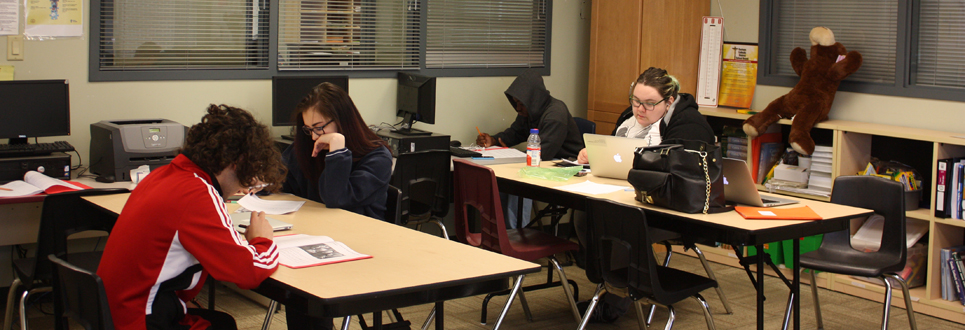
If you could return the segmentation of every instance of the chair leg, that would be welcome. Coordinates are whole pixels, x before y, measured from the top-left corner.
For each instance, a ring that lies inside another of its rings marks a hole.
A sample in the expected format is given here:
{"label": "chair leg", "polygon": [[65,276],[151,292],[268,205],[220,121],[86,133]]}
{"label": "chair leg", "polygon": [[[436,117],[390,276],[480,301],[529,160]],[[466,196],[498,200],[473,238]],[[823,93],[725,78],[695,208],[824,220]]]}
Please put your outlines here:
{"label": "chair leg", "polygon": [[880,277],[883,279],[886,292],[885,293],[885,298],[883,311],[882,322],[882,330],[886,330],[888,327],[888,325],[890,310],[893,290],[888,280],[889,278],[885,276]]}
{"label": "chair leg", "polygon": [[789,295],[785,310],[785,312],[782,325],[782,330],[787,330],[789,325],[793,310],[794,293],[789,293]]}
{"label": "chair leg", "polygon": [[423,325],[421,329],[423,330],[427,330],[434,319],[436,312],[436,311],[435,307],[433,307]]}
{"label": "chair leg", "polygon": [[[668,242],[664,241],[662,244],[666,247],[666,255],[663,264],[664,267],[669,267],[669,263],[673,252],[671,246]],[[646,325],[648,326],[651,324],[653,315],[655,314],[656,304],[651,304],[648,315],[647,314]]]}
{"label": "chair leg", "polygon": [[672,305],[667,305],[668,311],[669,313],[667,322],[665,328],[665,330],[671,330],[673,323],[675,320],[675,313],[673,308]]}
{"label": "chair leg", "polygon": [[7,302],[4,320],[3,329],[1,330],[11,330],[12,326],[12,318],[16,300],[15,299],[17,290],[20,286],[21,282],[19,278],[15,278],[12,283],[8,292]]}
{"label": "chair leg", "polygon": [[696,294],[692,297],[696,299],[701,306],[703,310],[706,322],[709,330],[716,330],[716,328],[710,311],[709,306],[705,299],[699,294]]}
{"label": "chair leg", "polygon": [[563,287],[567,299],[570,304],[574,317],[577,322],[580,322],[581,317],[577,306],[575,300],[579,298],[574,296],[572,290],[568,284],[569,282],[564,272],[556,258],[554,256],[550,256],[549,259],[558,273],[559,273],[561,286]]}
{"label": "chair leg", "polygon": [[525,295],[525,289],[521,289],[519,293],[519,297],[521,305],[523,309],[525,317],[526,317],[527,321],[531,322],[533,321],[533,317],[527,301]]}
{"label": "chair leg", "polygon": [[272,321],[273,316],[274,312],[276,309],[278,304],[276,300],[271,300],[270,304],[269,304],[265,318],[261,329],[264,330],[268,330]]}
{"label": "chair leg", "polygon": [[910,325],[910,330],[917,330],[917,323],[915,318],[915,314],[913,310],[911,296],[906,282],[897,275],[895,274],[889,274],[885,276],[891,277],[895,280],[901,285],[905,301],[907,314],[908,314]]}
{"label": "chair leg", "polygon": [[343,330],[349,330],[350,325],[352,316],[350,315],[343,317],[343,320],[341,328]]}
{"label": "chair leg", "polygon": [[449,236],[448,236],[446,228],[443,223],[440,220],[436,219],[430,220],[437,225],[440,229],[444,238],[447,240],[449,240]]}
{"label": "chair leg", "polygon": [[20,302],[20,320],[22,330],[28,330],[27,326],[26,307],[25,303],[27,298],[31,295],[42,292],[50,292],[54,289],[51,287],[42,287],[38,288],[28,291],[30,292],[26,291],[22,294]]}
{"label": "chair leg", "polygon": [[643,304],[645,300],[640,300],[632,302],[635,307],[637,315],[638,327],[642,330],[646,330],[649,325],[649,319],[650,315],[644,315],[643,308]]}
{"label": "chair leg", "polygon": [[505,317],[510,307],[512,302],[515,298],[516,294],[521,291],[522,285],[525,275],[518,275],[512,290],[509,295],[506,304],[503,309],[495,324],[493,329],[496,330],[499,328]]}
{"label": "chair leg", "polygon": [[590,303],[584,315],[580,321],[579,325],[577,330],[583,330],[588,323],[591,317],[594,310],[597,305],[605,287],[605,284],[601,283],[598,286],[595,292],[590,301]]}
{"label": "chair leg", "polygon": [[817,325],[817,329],[823,329],[823,323],[818,294],[818,288],[816,282],[816,277],[815,270],[811,269],[809,271],[810,273],[811,287],[814,303],[814,307]]}
{"label": "chair leg", "polygon": [[[702,264],[708,276],[712,280],[717,281],[716,277],[704,255],[700,249],[695,245],[692,247]],[[732,310],[726,297],[719,283],[715,289],[725,309],[727,315],[733,314]]]}

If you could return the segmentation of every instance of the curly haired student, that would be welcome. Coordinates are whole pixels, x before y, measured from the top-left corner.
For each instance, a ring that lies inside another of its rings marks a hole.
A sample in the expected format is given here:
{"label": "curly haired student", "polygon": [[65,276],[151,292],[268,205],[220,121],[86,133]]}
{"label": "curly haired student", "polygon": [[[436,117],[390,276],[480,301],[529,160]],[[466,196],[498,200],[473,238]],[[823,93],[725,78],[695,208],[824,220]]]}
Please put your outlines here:
{"label": "curly haired student", "polygon": [[157,168],[139,183],[128,199],[108,239],[97,273],[103,279],[114,323],[116,329],[236,329],[234,319],[226,313],[210,310],[188,308],[186,303],[195,297],[209,274],[218,280],[232,282],[243,288],[254,288],[274,272],[278,265],[278,250],[272,239],[273,234],[263,212],[254,212],[244,238],[235,231],[224,202],[225,197],[238,193],[248,193],[253,187],[268,184],[267,189],[276,190],[281,186],[286,170],[270,136],[269,130],[245,110],[223,105],[211,105],[200,123],[191,127],[178,156],[168,165]]}

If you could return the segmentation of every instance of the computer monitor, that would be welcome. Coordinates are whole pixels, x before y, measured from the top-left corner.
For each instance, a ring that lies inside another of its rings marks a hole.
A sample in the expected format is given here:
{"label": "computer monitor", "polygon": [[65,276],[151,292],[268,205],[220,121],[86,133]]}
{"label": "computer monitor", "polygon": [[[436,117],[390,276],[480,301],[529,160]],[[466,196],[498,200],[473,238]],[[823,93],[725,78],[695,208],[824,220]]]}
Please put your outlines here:
{"label": "computer monitor", "polygon": [[0,138],[8,138],[10,144],[26,144],[29,137],[65,136],[70,134],[70,116],[68,80],[28,80],[0,81]]}
{"label": "computer monitor", "polygon": [[434,124],[436,91],[436,78],[424,76],[412,73],[398,72],[398,79],[397,106],[397,116],[404,118],[399,128],[393,132],[405,135],[428,135],[432,133],[411,128],[415,121],[423,122],[429,124]]}
{"label": "computer monitor", "polygon": [[292,113],[300,101],[311,92],[314,87],[324,82],[328,82],[340,87],[348,92],[348,76],[272,76],[272,126],[291,126],[295,123],[292,117]]}

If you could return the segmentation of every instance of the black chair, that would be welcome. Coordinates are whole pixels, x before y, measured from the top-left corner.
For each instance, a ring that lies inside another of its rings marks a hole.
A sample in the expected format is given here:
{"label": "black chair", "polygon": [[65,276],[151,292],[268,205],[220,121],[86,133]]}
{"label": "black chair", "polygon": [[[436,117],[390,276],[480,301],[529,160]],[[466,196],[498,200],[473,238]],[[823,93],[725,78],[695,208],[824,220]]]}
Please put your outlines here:
{"label": "black chair", "polygon": [[[4,322],[4,330],[9,330],[12,325],[12,313],[15,305],[14,298],[19,289],[24,289],[19,302],[21,329],[27,330],[26,307],[27,298],[34,293],[51,291],[54,269],[54,265],[45,256],[52,254],[84,269],[96,271],[102,252],[98,251],[67,253],[67,236],[86,231],[99,231],[110,232],[117,218],[116,214],[99,208],[83,201],[80,197],[122,193],[126,193],[129,189],[113,188],[111,189],[92,189],[63,192],[46,196],[43,203],[35,257],[17,259],[12,262],[17,276],[12,282],[8,294],[6,312]],[[62,317],[57,317],[55,321],[56,329],[65,329]],[[62,315],[58,308],[55,304],[55,315]]]}
{"label": "black chair", "polygon": [[444,238],[449,239],[447,231],[441,220],[448,213],[449,205],[450,188],[449,184],[451,175],[450,170],[451,158],[449,150],[427,150],[400,154],[397,158],[390,183],[401,191],[400,224],[404,225],[412,223],[417,225],[417,229],[421,229],[421,225],[427,222],[435,223],[441,230]]}
{"label": "black chair", "polygon": [[594,134],[596,133],[596,126],[595,122],[583,118],[577,117],[573,117],[573,118],[577,125],[578,129],[581,134],[589,133]]}
{"label": "black chair", "polygon": [[54,286],[59,298],[58,303],[63,311],[63,315],[73,319],[87,330],[113,330],[114,326],[103,282],[100,277],[94,273],[71,264],[52,254],[48,256],[49,260],[56,268]]}
{"label": "black chair", "polygon": [[[717,282],[705,277],[659,265],[654,256],[646,215],[642,209],[601,199],[589,198],[587,206],[588,220],[588,235],[586,272],[588,280],[599,284],[578,329],[583,329],[588,322],[606,285],[626,289],[630,297],[634,300],[640,329],[647,329],[647,323],[644,319],[641,303],[646,302],[665,306],[670,310],[666,329],[671,329],[675,316],[672,304],[690,297],[695,298],[701,305],[709,329],[716,329],[707,302],[698,294],[703,290],[717,286]],[[619,260],[613,256],[627,255],[627,260]]]}
{"label": "black chair", "polygon": [[903,292],[911,329],[917,329],[912,303],[907,284],[897,273],[903,269],[906,262],[907,253],[906,240],[906,225],[904,195],[904,186],[899,182],[872,176],[840,176],[835,179],[832,192],[831,202],[851,206],[869,209],[884,217],[884,225],[880,248],[877,252],[864,252],[853,249],[850,242],[850,231],[846,229],[841,231],[824,234],[822,243],[818,250],[801,254],[800,259],[801,268],[811,269],[810,277],[818,328],[824,328],[820,309],[814,270],[849,275],[881,278],[885,284],[885,298],[882,322],[882,329],[887,329],[892,295],[892,290],[889,278],[899,283]]}

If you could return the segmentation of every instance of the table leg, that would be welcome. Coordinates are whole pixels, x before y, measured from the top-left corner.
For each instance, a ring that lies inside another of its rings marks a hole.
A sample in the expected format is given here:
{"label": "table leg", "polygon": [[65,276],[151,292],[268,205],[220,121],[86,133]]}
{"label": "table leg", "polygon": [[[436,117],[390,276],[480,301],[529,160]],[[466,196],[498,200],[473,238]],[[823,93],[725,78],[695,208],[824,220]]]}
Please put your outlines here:
{"label": "table leg", "polygon": [[[514,286],[508,297],[506,304],[504,307],[495,324],[493,330],[498,330],[500,326],[506,315],[507,315],[513,301],[520,290],[522,286],[522,283],[526,275],[519,275],[516,279]],[[440,317],[438,314],[436,318]]]}
{"label": "table leg", "polygon": [[[756,259],[757,271],[757,280],[756,284],[757,298],[757,327],[759,330],[763,330],[764,326],[764,290],[763,286],[764,274],[764,257],[760,257]],[[755,247],[759,254],[764,251],[763,245],[756,245]]]}
{"label": "table leg", "polygon": [[[800,271],[801,273],[800,264],[800,239],[793,239],[792,242],[793,250],[792,259],[793,265],[792,269],[794,278],[793,279],[792,293],[793,297],[793,319],[794,324],[793,329],[800,329]],[[816,285],[816,283],[812,283],[811,285]]]}
{"label": "table leg", "polygon": [[436,330],[444,330],[444,301],[440,301],[435,304],[434,312],[436,315],[435,321],[436,325]]}

